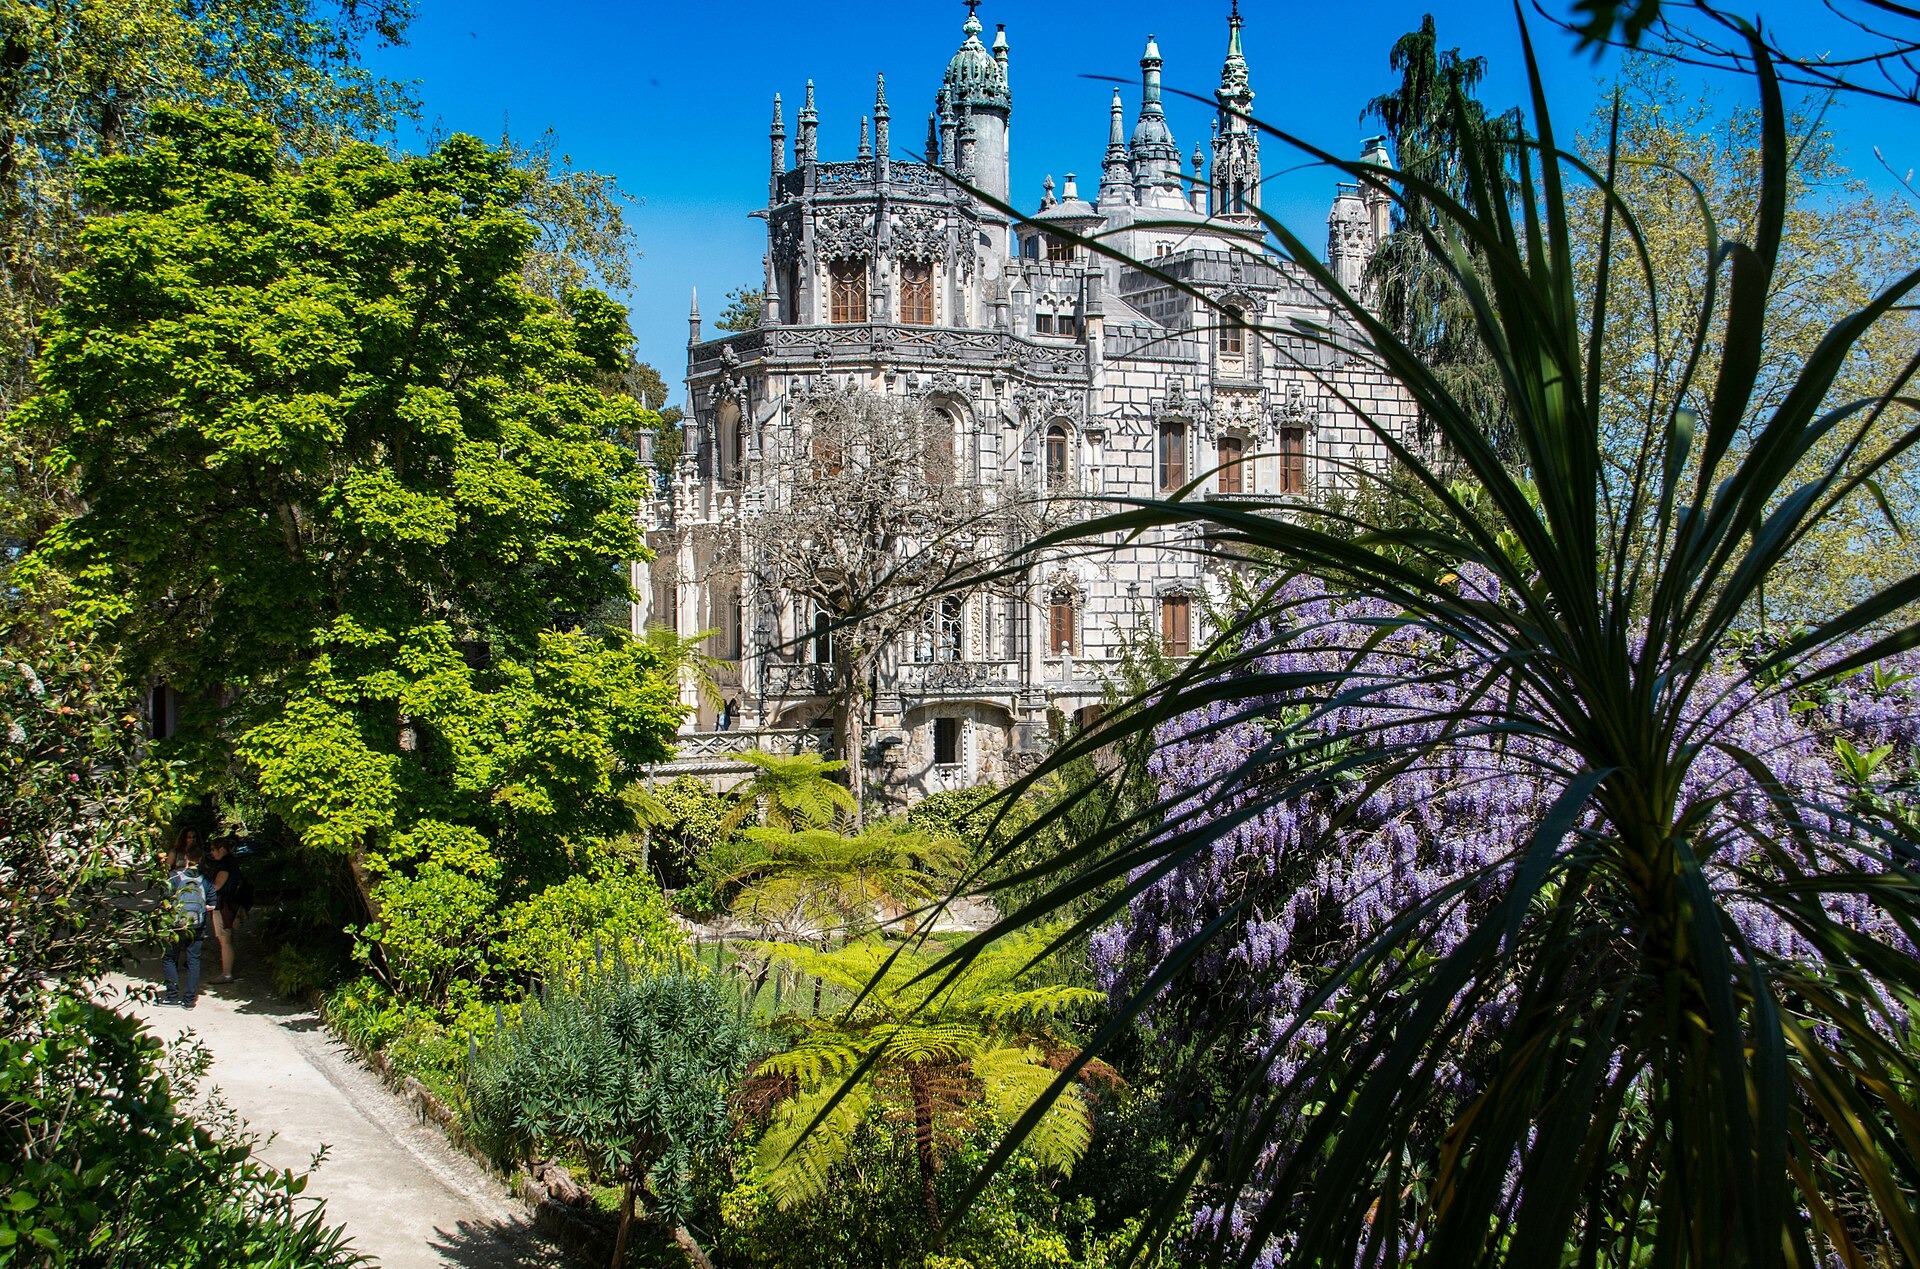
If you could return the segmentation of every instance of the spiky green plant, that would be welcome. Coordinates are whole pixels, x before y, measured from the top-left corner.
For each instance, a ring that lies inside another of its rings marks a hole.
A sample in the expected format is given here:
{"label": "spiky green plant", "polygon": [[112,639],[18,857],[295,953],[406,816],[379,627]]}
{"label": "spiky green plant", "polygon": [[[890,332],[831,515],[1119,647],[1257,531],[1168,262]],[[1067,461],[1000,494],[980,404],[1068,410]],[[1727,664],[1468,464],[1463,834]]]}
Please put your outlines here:
{"label": "spiky green plant", "polygon": [[938,1246],[944,1224],[935,1185],[941,1139],[951,1125],[984,1109],[1002,1124],[1031,1117],[1023,1148],[1044,1166],[1068,1170],[1084,1154],[1091,1137],[1091,1111],[1076,1086],[1058,1089],[1049,1104],[1035,1112],[1036,1103],[1054,1083],[1054,1071],[1075,1052],[1054,1028],[1060,1019],[1100,1003],[1101,993],[1080,987],[1031,983],[1030,965],[1049,932],[1038,931],[1000,941],[949,978],[929,979],[934,953],[894,948],[877,940],[860,941],[830,952],[788,945],[761,945],[770,960],[838,987],[854,997],[844,1014],[799,1020],[800,1034],[792,1048],[761,1061],[755,1073],[786,1095],[759,1147],[758,1160],[775,1200],[785,1209],[822,1192],[863,1120],[903,1101],[912,1118],[924,1209]]}
{"label": "spiky green plant", "polygon": [[715,1157],[732,1134],[728,1095],[766,1040],[743,1014],[737,995],[697,968],[639,970],[618,960],[595,967],[534,999],[471,1060],[469,1094],[474,1127],[502,1159],[523,1157],[535,1147],[584,1157],[595,1174],[618,1183],[624,1196],[611,1269],[622,1269],[639,1198],[698,1264],[707,1260],[684,1223],[692,1201],[692,1171],[698,1160]]}
{"label": "spiky green plant", "polygon": [[[1146,703],[1067,745],[1052,763],[1209,708],[1221,728],[1236,722],[1235,702],[1312,701],[1212,788],[1189,789],[1044,865],[1060,884],[933,971],[947,973],[1110,879],[1128,880],[1081,928],[1121,915],[1130,900],[1268,808],[1437,766],[1450,745],[1495,739],[1558,793],[1498,862],[1461,868],[1332,965],[1286,1032],[1263,1040],[1176,1190],[1201,1186],[1222,1220],[1197,1236],[1207,1259],[1298,1264],[1745,1266],[1920,1263],[1920,1072],[1906,1039],[1906,1006],[1920,994],[1916,842],[1896,824],[1787,788],[1729,738],[1726,702],[1804,692],[1920,643],[1918,574],[1780,640],[1751,640],[1761,587],[1810,532],[1920,440],[1911,385],[1920,351],[1873,396],[1833,400],[1837,374],[1864,333],[1911,301],[1919,269],[1834,326],[1777,402],[1757,402],[1790,163],[1781,92],[1760,36],[1749,41],[1761,107],[1761,194],[1744,241],[1705,224],[1712,282],[1695,311],[1661,316],[1695,331],[1685,386],[1668,401],[1619,400],[1600,361],[1611,288],[1654,287],[1632,211],[1614,196],[1617,146],[1597,171],[1558,149],[1529,42],[1535,140],[1517,151],[1467,147],[1464,200],[1409,175],[1346,162],[1266,128],[1354,178],[1392,185],[1431,207],[1427,246],[1451,271],[1501,379],[1520,470],[1505,465],[1476,413],[1276,219],[1265,223],[1290,258],[1336,298],[1342,318],[1411,396],[1480,500],[1459,497],[1433,459],[1381,424],[1373,434],[1439,510],[1415,526],[1177,501],[1133,505],[1082,526],[1088,536],[1199,529],[1222,553],[1275,559],[1400,616],[1381,620],[1479,667],[1446,683],[1453,704],[1419,706],[1420,668],[1349,684],[1275,670],[1268,656],[1311,610],[1257,602],[1204,659]],[[1084,1052],[1108,1046],[1255,901],[1250,890],[1170,945]],[[1597,260],[1642,262],[1581,283],[1572,258],[1567,179],[1588,179],[1606,194]],[[1476,1008],[1499,999],[1512,1005],[1464,1095],[1443,1080]],[[1347,820],[1335,815],[1299,848],[1338,868]],[[1638,455],[1622,468],[1602,460],[1601,433],[1633,419]],[[1735,908],[1791,931],[1794,955],[1755,944]],[[1740,789],[1684,790],[1705,759],[1743,771]],[[1312,1023],[1326,1033],[1281,1080],[1270,1065]],[[1724,867],[1730,833],[1749,842],[1762,862]],[[1303,324],[1284,334],[1339,346],[1341,333]],[[1044,1098],[1023,1117],[1002,1153],[1047,1112]],[[1694,373],[1712,339],[1722,350],[1712,374]],[[1408,1164],[1420,1141],[1439,1143],[1415,1176]],[[1244,1034],[1195,1039],[1245,1053]],[[1463,585],[1456,564],[1484,571],[1490,585]],[[1460,937],[1436,947],[1431,931],[1451,919]]]}

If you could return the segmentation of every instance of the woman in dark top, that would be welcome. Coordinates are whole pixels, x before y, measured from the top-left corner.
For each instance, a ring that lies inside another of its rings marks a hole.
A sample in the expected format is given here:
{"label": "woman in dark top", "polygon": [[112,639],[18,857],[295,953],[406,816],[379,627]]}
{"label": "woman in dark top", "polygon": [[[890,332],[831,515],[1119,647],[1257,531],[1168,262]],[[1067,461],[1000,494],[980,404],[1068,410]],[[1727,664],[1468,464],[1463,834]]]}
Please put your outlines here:
{"label": "woman in dark top", "polygon": [[241,916],[237,900],[238,866],[232,852],[230,839],[220,837],[211,843],[201,870],[214,887],[215,903],[211,913],[213,930],[218,943],[222,973],[210,981],[217,983],[232,983],[235,956],[233,931]]}

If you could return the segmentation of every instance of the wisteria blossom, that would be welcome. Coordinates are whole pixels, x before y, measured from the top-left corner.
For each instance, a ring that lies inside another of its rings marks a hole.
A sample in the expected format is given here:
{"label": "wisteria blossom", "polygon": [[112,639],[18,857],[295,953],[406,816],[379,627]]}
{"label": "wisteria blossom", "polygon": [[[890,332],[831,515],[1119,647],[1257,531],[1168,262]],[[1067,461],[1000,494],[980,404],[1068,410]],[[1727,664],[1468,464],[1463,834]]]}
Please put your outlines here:
{"label": "wisteria blossom", "polygon": [[[1294,579],[1272,600],[1285,623],[1251,630],[1240,669],[1249,689],[1161,726],[1149,767],[1166,810],[1165,842],[1200,845],[1134,897],[1123,919],[1095,937],[1095,966],[1116,998],[1131,993],[1191,939],[1199,955],[1148,1012],[1149,1024],[1171,1041],[1207,1036],[1219,1059],[1260,1071],[1282,1103],[1301,1063],[1323,1052],[1349,995],[1390,957],[1318,1000],[1331,976],[1414,912],[1394,955],[1445,958],[1488,916],[1561,797],[1583,774],[1545,725],[1511,725],[1550,712],[1529,710],[1527,680],[1459,638],[1443,638],[1378,601],[1330,596],[1314,581]],[[1816,951],[1768,899],[1782,849],[1798,857],[1797,876],[1824,870],[1883,872],[1889,847],[1874,832],[1920,741],[1920,711],[1903,665],[1856,673],[1817,693],[1758,683],[1736,663],[1701,674],[1679,708],[1679,742],[1694,747],[1679,792],[1676,818],[1748,957],[1818,969]],[[1513,981],[1477,982],[1459,1000],[1464,1016],[1433,1076],[1444,1089],[1470,1097],[1518,997]],[[1913,948],[1897,924],[1857,888],[1841,888],[1821,901],[1832,920],[1910,954]],[[1601,800],[1590,798],[1571,815],[1562,851],[1609,833]],[[1841,741],[1863,754],[1888,746],[1865,781],[1835,758]],[[1904,1028],[1905,1016],[1890,992],[1880,991],[1883,1028]],[[1204,1209],[1202,1227],[1239,1229],[1242,1214]],[[1202,939],[1202,927],[1240,904],[1225,933]],[[1290,1149],[1284,1121],[1267,1151],[1277,1161]],[[1494,598],[1491,579],[1471,574],[1459,584]],[[1825,844],[1811,859],[1793,844],[1803,839]]]}

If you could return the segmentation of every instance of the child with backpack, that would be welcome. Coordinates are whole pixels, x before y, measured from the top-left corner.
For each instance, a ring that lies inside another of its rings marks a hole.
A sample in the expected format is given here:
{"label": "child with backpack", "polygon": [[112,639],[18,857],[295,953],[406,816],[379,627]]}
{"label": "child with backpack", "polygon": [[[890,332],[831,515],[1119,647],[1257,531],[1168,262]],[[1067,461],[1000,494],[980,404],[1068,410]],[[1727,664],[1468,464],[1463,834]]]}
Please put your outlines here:
{"label": "child with backpack", "polygon": [[[163,956],[161,969],[168,986],[161,1002],[195,1008],[201,972],[200,964],[203,945],[210,923],[209,915],[213,900],[210,888],[202,874],[200,850],[196,843],[175,848],[170,861],[169,886],[177,936]],[[182,960],[184,964],[184,991],[182,981]]]}

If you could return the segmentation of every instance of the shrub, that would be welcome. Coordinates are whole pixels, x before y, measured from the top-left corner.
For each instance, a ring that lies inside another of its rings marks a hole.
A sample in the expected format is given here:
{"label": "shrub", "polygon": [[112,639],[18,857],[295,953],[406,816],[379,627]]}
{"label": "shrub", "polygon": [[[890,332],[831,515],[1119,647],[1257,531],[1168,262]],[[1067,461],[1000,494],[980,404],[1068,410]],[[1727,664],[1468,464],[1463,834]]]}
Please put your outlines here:
{"label": "shrub", "polygon": [[32,1038],[0,1042],[0,1237],[0,1263],[28,1263],[53,1269],[110,1264],[170,1269],[217,1265],[225,1269],[327,1269],[364,1263],[349,1247],[341,1231],[326,1225],[321,1204],[301,1198],[306,1178],[265,1167],[253,1158],[254,1138],[211,1131],[185,1115],[180,1101],[205,1073],[211,1057],[201,1048],[168,1059],[165,1047],[134,1018],[68,996],[51,1000]]}
{"label": "shrub", "polygon": [[[1018,1156],[994,1176],[948,1232],[945,1252],[935,1252],[923,1205],[911,1127],[870,1122],[859,1129],[846,1158],[831,1171],[829,1185],[816,1199],[783,1210],[761,1178],[753,1174],[719,1198],[718,1260],[739,1269],[808,1269],[828,1263],[842,1269],[1103,1269],[1122,1265],[1137,1224],[1130,1219],[1102,1225],[1093,1202],[1027,1156]],[[963,1191],[991,1152],[997,1132],[979,1124],[963,1136],[937,1177],[942,1205],[955,1209]],[[1151,1258],[1140,1263],[1146,1269],[1172,1262]]]}
{"label": "shrub", "polygon": [[685,947],[685,936],[671,920],[661,890],[648,878],[602,866],[592,874],[571,877],[506,910],[502,920],[502,933],[489,958],[495,970],[529,982],[544,979],[558,969],[584,966],[617,953],[633,963],[654,963],[671,950]]}
{"label": "shrub", "polygon": [[738,998],[696,968],[651,973],[617,962],[549,990],[475,1057],[469,1085],[473,1124],[503,1162],[537,1147],[583,1157],[595,1179],[615,1179],[625,1190],[613,1264],[621,1265],[639,1197],[645,1194],[653,1215],[684,1245],[693,1243],[684,1221],[694,1202],[693,1180],[696,1164],[719,1154],[731,1134],[728,1093],[764,1043],[758,1029],[744,1019]]}
{"label": "shrub", "polygon": [[273,949],[266,958],[274,991],[283,998],[295,1001],[306,1001],[338,982],[346,964],[346,960],[326,947],[307,943],[287,943]]}

